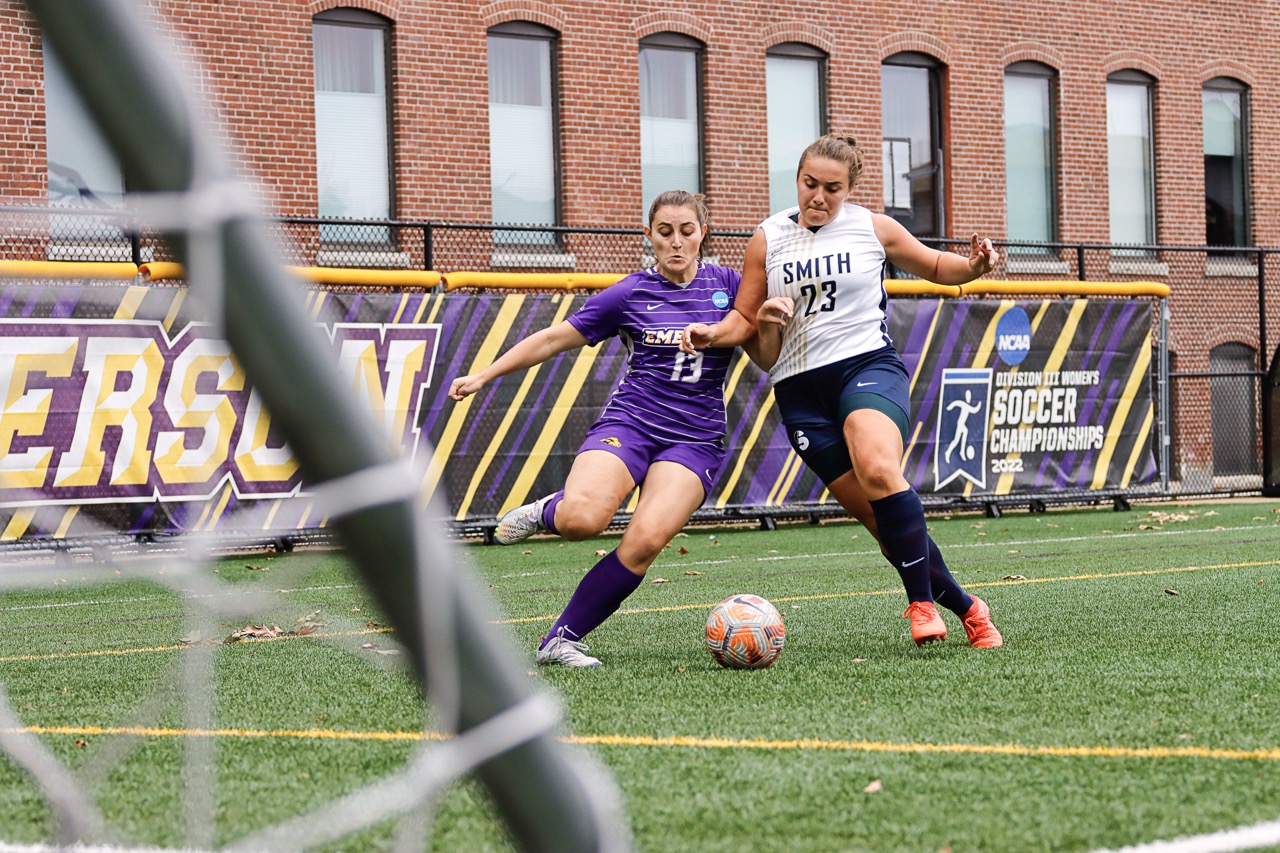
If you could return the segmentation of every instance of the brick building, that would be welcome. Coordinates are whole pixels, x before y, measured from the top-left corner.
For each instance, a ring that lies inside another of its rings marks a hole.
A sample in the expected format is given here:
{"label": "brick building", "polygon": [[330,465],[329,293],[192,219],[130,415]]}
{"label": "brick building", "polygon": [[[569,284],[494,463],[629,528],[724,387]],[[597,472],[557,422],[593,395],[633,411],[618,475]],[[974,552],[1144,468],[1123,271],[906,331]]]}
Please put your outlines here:
{"label": "brick building", "polygon": [[[1256,0],[1004,3],[940,0],[834,4],[687,2],[678,9],[650,2],[330,0],[153,0],[149,5],[182,42],[225,134],[280,214],[634,228],[655,191],[675,184],[707,192],[717,229],[746,230],[784,202],[798,147],[820,130],[849,131],[863,143],[867,166],[854,200],[898,217],[922,237],[985,235],[1022,242],[1280,247],[1280,60],[1273,48],[1280,31],[1280,5]],[[124,180],[82,144],[40,39],[20,2],[0,0],[4,78],[0,86],[0,202],[36,203],[119,191]],[[1180,372],[1257,368],[1260,343],[1258,256],[1090,249],[1089,279],[1155,278],[1173,285],[1171,346]],[[1214,475],[1212,433],[1224,418],[1206,380],[1189,379],[1177,397],[1180,461]],[[1023,247],[1000,273],[1014,277],[1076,277],[1077,256],[1059,249]],[[1257,422],[1257,382],[1243,390]],[[1273,330],[1280,289],[1268,290]]]}

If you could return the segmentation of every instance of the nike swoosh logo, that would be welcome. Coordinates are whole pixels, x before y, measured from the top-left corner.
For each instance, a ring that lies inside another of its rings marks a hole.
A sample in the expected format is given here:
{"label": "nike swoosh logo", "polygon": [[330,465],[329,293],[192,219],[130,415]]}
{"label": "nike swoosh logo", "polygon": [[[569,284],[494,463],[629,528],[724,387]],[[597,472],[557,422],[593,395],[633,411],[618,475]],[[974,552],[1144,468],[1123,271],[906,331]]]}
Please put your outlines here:
{"label": "nike swoosh logo", "polygon": [[661,306],[662,303],[658,303],[654,304],[647,304],[645,309],[651,311]]}
{"label": "nike swoosh logo", "polygon": [[915,560],[903,563],[902,566],[904,568],[908,568],[916,564],[921,562],[926,558],[920,557]]}
{"label": "nike swoosh logo", "polygon": [[876,382],[857,382],[855,387],[864,387],[879,384]]}

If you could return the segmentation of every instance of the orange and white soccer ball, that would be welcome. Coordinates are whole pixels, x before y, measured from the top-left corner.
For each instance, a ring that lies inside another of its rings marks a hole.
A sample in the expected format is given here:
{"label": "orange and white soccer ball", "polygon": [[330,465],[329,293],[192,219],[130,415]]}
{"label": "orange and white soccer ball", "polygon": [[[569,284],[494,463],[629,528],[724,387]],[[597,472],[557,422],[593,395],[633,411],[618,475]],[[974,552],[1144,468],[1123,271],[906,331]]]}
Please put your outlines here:
{"label": "orange and white soccer ball", "polygon": [[728,597],[717,604],[708,615],[705,631],[707,645],[714,659],[724,667],[736,669],[759,669],[771,665],[781,652],[785,642],[785,627],[780,613],[768,600],[756,595],[742,594]]}

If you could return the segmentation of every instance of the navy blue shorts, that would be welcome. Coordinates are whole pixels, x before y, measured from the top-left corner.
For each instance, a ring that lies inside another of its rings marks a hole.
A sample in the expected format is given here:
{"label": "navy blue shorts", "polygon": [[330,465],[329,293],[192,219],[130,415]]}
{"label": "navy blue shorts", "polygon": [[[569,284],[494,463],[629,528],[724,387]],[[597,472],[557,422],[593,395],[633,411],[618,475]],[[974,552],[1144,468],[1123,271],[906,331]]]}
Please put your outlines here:
{"label": "navy blue shorts", "polygon": [[897,352],[891,346],[812,369],[780,381],[773,390],[792,447],[805,463],[827,485],[853,468],[844,438],[843,425],[850,412],[862,409],[874,409],[885,414],[897,425],[905,443],[908,435],[909,391],[909,376]]}
{"label": "navy blue shorts", "polygon": [[623,461],[636,484],[642,484],[649,468],[656,461],[671,461],[682,465],[697,475],[702,483],[705,497],[710,495],[717,476],[726,456],[726,450],[707,444],[688,444],[663,442],[642,431],[622,424],[606,422],[596,424],[591,427],[578,451],[601,450],[611,453]]}

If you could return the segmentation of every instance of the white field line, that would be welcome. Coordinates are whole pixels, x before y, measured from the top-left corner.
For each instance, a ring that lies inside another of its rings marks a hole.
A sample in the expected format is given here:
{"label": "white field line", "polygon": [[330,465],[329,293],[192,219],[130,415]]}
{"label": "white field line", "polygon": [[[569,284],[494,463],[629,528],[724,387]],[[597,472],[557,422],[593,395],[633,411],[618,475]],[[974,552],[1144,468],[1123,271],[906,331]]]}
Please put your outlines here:
{"label": "white field line", "polygon": [[184,847],[180,850],[169,848],[135,847],[125,847],[110,845],[86,845],[78,843],[68,846],[53,846],[41,844],[18,844],[0,841],[0,853],[198,853],[193,849]]}
{"label": "white field line", "polygon": [[[100,600],[87,600],[15,606],[0,608],[0,612],[7,612],[85,606],[101,606],[135,602],[153,601],[180,595],[175,592],[174,596],[153,596]],[[342,584],[272,590],[277,594],[286,594],[332,590],[361,588],[356,584]],[[230,590],[216,594],[222,597],[237,595],[250,595],[263,592],[257,589],[247,589],[243,590]],[[210,598],[215,596],[208,594],[197,594],[188,592],[180,594],[185,598],[193,599]],[[23,590],[31,590],[31,586],[23,586]]]}
{"label": "white field line", "polygon": [[1202,835],[1185,837],[1166,841],[1158,841],[1120,848],[1093,851],[1093,853],[1235,853],[1239,851],[1253,850],[1280,845],[1280,819],[1232,829],[1224,830]]}
{"label": "white field line", "polygon": [[[734,557],[716,560],[705,560],[674,562],[664,565],[674,568],[720,565],[732,563],[755,562],[762,563],[837,557],[879,556],[881,552],[877,549],[864,550],[751,557]],[[1060,543],[1099,540],[1098,536],[1073,536],[1022,540],[946,544],[944,551],[965,548],[989,548],[1034,545],[1048,546]],[[1220,527],[1212,530],[1193,529],[1107,534],[1106,540],[1176,536],[1194,534],[1225,533],[1260,530],[1259,526]],[[86,606],[102,606],[123,603],[156,600],[161,596],[123,599],[74,601],[6,607],[0,607],[0,612],[5,612]],[[359,584],[344,584],[294,588],[273,591],[286,594],[360,588]],[[503,579],[550,574],[550,572],[504,574]],[[219,595],[252,594],[260,590],[244,590],[243,592],[227,591]],[[198,598],[208,596],[190,595],[189,597]],[[0,580],[0,590],[4,586]]]}

